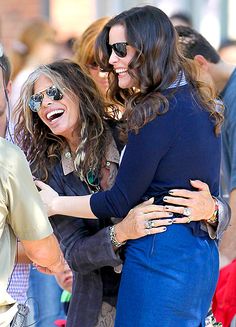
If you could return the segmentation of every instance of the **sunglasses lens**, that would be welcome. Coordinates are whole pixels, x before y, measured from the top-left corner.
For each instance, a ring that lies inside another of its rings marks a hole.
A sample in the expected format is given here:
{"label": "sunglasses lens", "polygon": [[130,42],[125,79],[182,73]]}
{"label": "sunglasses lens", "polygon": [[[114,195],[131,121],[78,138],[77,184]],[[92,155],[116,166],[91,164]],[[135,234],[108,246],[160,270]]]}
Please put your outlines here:
{"label": "sunglasses lens", "polygon": [[92,69],[98,69],[98,64],[94,61],[90,62],[92,63],[87,64],[88,67]]}
{"label": "sunglasses lens", "polygon": [[43,100],[44,94],[42,93],[46,92],[47,96],[56,101],[60,100],[63,98],[63,94],[61,92],[57,87],[53,86],[51,86],[41,93],[35,94],[30,97],[29,105],[30,109],[34,112],[38,112],[40,109]]}
{"label": "sunglasses lens", "polygon": [[30,109],[34,112],[38,112],[42,103],[43,96],[40,94],[35,94],[30,97],[29,105]]}
{"label": "sunglasses lens", "polygon": [[108,55],[111,56],[112,50],[113,49],[115,53],[118,57],[123,58],[127,55],[127,43],[125,42],[118,42],[120,43],[115,43],[112,45],[108,44]]}
{"label": "sunglasses lens", "polygon": [[46,94],[51,98],[54,100],[61,100],[63,97],[63,95],[57,87],[53,86],[51,87],[50,87],[46,90]]}
{"label": "sunglasses lens", "polygon": [[115,43],[114,45],[113,43],[113,48],[115,52],[117,55],[118,56],[122,58],[124,58],[127,54],[127,47],[126,49],[127,44],[125,43]]}

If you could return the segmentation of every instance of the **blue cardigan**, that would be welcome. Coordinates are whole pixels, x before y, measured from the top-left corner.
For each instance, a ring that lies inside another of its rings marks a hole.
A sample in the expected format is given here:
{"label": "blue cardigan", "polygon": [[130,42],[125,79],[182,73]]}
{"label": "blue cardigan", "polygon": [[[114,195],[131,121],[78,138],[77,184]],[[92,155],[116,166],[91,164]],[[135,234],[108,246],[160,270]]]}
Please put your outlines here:
{"label": "blue cardigan", "polygon": [[[198,103],[197,96],[188,84],[180,87],[173,94],[173,89],[167,90],[164,94],[168,96],[169,104],[169,110],[164,114],[160,115],[140,129],[139,134],[129,133],[127,146],[122,160],[114,186],[110,190],[93,194],[90,202],[93,213],[98,217],[102,219],[112,217],[125,217],[129,210],[146,198],[154,196],[156,204],[163,204],[163,198],[171,188],[182,188],[191,189],[189,179],[199,179],[205,182],[209,185],[212,195],[217,196],[219,191],[220,151],[221,138],[216,136],[214,132],[214,123],[210,116],[209,112]],[[189,224],[194,229],[199,230],[199,223],[193,222]]]}

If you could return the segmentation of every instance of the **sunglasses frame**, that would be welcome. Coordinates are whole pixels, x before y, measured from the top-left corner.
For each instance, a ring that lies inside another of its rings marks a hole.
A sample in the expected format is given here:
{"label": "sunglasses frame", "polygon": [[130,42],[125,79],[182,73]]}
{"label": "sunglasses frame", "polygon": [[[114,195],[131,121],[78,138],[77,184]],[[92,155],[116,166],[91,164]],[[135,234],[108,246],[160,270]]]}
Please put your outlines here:
{"label": "sunglasses frame", "polygon": [[95,62],[90,63],[86,64],[87,67],[94,70],[98,70],[99,68],[98,64]]}
{"label": "sunglasses frame", "polygon": [[[126,42],[119,42],[112,44],[108,44],[107,48],[108,50],[109,57],[110,57],[112,53],[112,49],[114,51],[117,56],[121,58],[125,58],[127,54],[127,47],[128,43]],[[123,46],[123,50],[125,51],[121,52],[117,47],[119,46],[121,45]]]}
{"label": "sunglasses frame", "polygon": [[110,70],[105,70],[99,66],[99,65],[94,62],[95,63],[85,65],[88,66],[86,67],[93,70],[98,71],[102,73],[108,73],[109,71]]}
{"label": "sunglasses frame", "polygon": [[[29,103],[29,107],[33,112],[37,112],[40,110],[44,96],[44,94],[45,92],[47,96],[54,101],[58,101],[62,99],[63,98],[63,94],[59,88],[57,86],[53,85],[49,87],[48,87],[40,92],[31,95]],[[55,94],[50,95],[50,91],[55,91]],[[35,96],[38,96],[39,100],[40,101],[36,101],[35,99]]]}

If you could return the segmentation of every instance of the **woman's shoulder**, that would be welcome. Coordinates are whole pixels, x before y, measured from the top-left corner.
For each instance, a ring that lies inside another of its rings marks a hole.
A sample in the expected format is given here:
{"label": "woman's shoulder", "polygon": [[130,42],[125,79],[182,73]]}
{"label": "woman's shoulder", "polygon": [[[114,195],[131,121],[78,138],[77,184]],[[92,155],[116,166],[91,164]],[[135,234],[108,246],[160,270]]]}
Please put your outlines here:
{"label": "woman's shoulder", "polygon": [[[200,100],[199,95],[196,89],[194,89],[191,85],[187,84],[182,86],[178,87],[174,90],[168,92],[167,97],[169,104],[169,108],[173,110],[176,114],[182,113],[186,111],[190,113],[192,109],[196,110],[197,109],[202,109],[204,106],[202,102]],[[182,110],[175,110],[173,109],[178,109],[180,108]]]}

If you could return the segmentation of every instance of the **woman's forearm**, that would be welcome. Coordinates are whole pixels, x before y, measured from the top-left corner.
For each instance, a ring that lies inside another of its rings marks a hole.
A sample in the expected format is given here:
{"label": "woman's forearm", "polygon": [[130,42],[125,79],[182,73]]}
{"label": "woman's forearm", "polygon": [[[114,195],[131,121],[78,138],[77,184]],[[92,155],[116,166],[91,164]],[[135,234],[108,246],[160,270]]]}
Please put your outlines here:
{"label": "woman's forearm", "polygon": [[91,195],[87,195],[85,196],[57,196],[52,199],[49,209],[50,215],[53,215],[58,214],[71,216],[76,217],[87,218],[92,219],[96,219],[96,218],[91,210],[90,205],[90,199]]}
{"label": "woman's forearm", "polygon": [[57,192],[48,185],[41,181],[37,180],[35,182],[36,186],[40,189],[40,196],[42,200],[47,211],[48,217],[59,214],[60,215],[64,215],[76,217],[95,219],[97,217],[93,213],[90,207],[90,199],[91,195],[77,196],[59,196]]}

